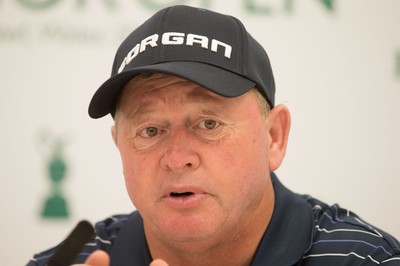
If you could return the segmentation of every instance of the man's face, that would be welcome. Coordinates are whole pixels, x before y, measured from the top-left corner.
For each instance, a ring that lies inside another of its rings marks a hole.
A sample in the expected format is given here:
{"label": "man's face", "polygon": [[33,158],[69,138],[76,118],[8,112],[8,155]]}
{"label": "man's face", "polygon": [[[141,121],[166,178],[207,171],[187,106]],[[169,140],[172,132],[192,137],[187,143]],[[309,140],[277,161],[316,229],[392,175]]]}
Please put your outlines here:
{"label": "man's face", "polygon": [[180,78],[170,77],[153,80],[139,85],[133,80],[125,86],[118,115],[117,127],[114,131],[116,142],[121,154],[127,190],[132,201],[143,217],[147,236],[152,235],[161,240],[183,243],[199,243],[203,241],[217,241],[228,235],[234,239],[239,236],[248,224],[272,211],[273,205],[273,191],[269,176],[268,132],[266,120],[261,114],[258,102],[254,93],[247,93],[237,98],[226,98],[213,93],[195,84]]}

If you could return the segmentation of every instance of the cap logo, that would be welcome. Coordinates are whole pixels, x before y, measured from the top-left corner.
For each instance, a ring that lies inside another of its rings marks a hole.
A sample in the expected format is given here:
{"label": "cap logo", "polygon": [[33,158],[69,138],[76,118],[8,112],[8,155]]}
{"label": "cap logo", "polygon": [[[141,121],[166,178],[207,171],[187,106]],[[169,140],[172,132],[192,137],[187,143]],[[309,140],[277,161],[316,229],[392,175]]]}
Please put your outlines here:
{"label": "cap logo", "polygon": [[[218,40],[214,39],[209,40],[209,38],[205,36],[190,33],[186,35],[185,33],[175,32],[164,32],[161,37],[161,45],[180,45],[193,46],[198,45],[202,48],[217,53],[220,47],[224,48],[224,52],[223,54],[225,58],[230,59],[232,52],[232,46]],[[159,34],[154,34],[145,38],[139,43],[136,44],[128,53],[122,62],[118,70],[118,73],[122,72],[127,64],[128,65],[139,54],[145,52],[149,46],[153,48],[158,46],[159,38]]]}

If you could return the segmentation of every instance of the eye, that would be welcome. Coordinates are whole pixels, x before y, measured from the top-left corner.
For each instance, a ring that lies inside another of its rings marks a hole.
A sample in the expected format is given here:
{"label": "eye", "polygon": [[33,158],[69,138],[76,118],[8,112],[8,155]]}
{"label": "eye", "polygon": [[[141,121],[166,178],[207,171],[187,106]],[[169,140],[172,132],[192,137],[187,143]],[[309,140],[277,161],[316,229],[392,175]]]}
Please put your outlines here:
{"label": "eye", "polygon": [[203,129],[214,129],[220,125],[217,121],[213,120],[204,120],[200,122],[199,127]]}
{"label": "eye", "polygon": [[146,127],[148,128],[144,128],[141,132],[140,130],[140,135],[143,137],[151,137],[149,138],[156,136],[159,132],[160,130],[158,128],[154,127]]}

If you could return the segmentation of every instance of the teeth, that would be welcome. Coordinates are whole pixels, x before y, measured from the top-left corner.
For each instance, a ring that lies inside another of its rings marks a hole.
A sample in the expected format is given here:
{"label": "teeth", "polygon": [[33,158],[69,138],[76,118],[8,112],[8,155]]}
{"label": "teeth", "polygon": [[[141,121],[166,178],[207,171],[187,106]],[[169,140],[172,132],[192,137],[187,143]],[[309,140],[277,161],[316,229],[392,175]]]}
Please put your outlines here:
{"label": "teeth", "polygon": [[183,197],[192,195],[195,193],[189,192],[173,192],[169,194],[173,197]]}

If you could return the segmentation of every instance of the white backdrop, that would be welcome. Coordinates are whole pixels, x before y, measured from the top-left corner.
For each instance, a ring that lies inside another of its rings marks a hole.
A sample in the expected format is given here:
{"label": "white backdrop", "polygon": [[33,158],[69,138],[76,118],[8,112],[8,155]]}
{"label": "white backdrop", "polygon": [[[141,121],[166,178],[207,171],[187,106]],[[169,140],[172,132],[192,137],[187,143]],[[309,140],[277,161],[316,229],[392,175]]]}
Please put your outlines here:
{"label": "white backdrop", "polygon": [[[253,36],[261,42],[271,58],[277,85],[277,102],[286,104],[292,112],[293,125],[286,159],[278,173],[282,182],[296,192],[311,194],[330,204],[337,203],[352,210],[370,222],[400,238],[400,215],[398,204],[400,185],[400,103],[400,0],[332,0],[333,11],[321,0],[253,0],[215,1],[109,0],[96,1],[68,0],[1,0],[0,5],[0,119],[1,123],[0,156],[0,201],[1,221],[0,261],[2,265],[22,265],[28,261],[32,254],[56,244],[63,239],[77,221],[84,218],[94,222],[111,214],[128,212],[134,209],[125,192],[119,156],[110,136],[111,118],[92,120],[87,116],[87,106],[94,91],[109,75],[114,54],[123,37],[162,6],[173,2],[204,7],[239,17]],[[67,220],[51,220],[41,218],[40,211],[52,185],[46,170],[54,139],[61,139],[64,144],[63,155],[68,169],[62,186],[71,214]]]}

